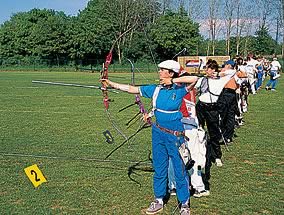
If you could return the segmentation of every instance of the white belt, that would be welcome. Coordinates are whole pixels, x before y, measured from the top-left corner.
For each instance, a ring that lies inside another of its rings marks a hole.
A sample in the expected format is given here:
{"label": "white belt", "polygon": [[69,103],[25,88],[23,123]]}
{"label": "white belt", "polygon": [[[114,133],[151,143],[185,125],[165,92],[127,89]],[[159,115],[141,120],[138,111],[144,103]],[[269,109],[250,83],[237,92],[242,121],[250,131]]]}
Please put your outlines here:
{"label": "white belt", "polygon": [[168,111],[160,109],[155,108],[157,109],[152,109],[152,110],[149,114],[148,113],[149,117],[153,117],[154,115],[154,111],[156,110],[163,113],[170,113],[168,114],[172,113],[176,113],[180,111],[179,110],[173,111]]}
{"label": "white belt", "polygon": [[175,113],[179,112],[179,110],[171,111],[169,111],[155,108],[157,109],[154,110],[156,110],[163,113]]}

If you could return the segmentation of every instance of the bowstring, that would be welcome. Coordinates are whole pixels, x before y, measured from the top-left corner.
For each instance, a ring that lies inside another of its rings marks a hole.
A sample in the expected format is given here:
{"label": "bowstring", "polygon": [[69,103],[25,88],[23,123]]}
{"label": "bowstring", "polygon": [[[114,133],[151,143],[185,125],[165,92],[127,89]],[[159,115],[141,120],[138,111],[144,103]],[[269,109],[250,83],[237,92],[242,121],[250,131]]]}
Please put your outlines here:
{"label": "bowstring", "polygon": [[[109,158],[112,154],[124,145],[124,144],[129,143],[130,139],[131,139],[136,136],[139,132],[145,128],[147,128],[146,125],[143,120],[140,121],[142,121],[138,128],[134,133],[127,137],[115,124],[111,117],[109,112],[106,110],[107,115],[110,121],[117,132],[122,135],[125,139],[125,141],[123,142],[117,147],[110,152],[105,158],[105,159]],[[157,76],[159,76],[159,72],[157,64],[149,41],[150,41],[146,31],[145,28],[143,21],[142,21],[140,16],[138,14],[138,17],[135,23],[135,26],[138,22],[139,19],[146,39],[148,48],[150,52],[150,54],[154,64],[155,64],[157,68],[157,73],[156,71]],[[151,82],[146,78],[138,68],[135,68],[147,82]],[[114,43],[112,48],[113,49],[114,47]],[[130,63],[132,64],[131,60]]]}
{"label": "bowstring", "polygon": [[113,119],[109,111],[106,109],[105,111],[108,118],[113,127],[125,140],[125,141],[129,142],[129,137],[126,136],[118,127],[118,126]]}

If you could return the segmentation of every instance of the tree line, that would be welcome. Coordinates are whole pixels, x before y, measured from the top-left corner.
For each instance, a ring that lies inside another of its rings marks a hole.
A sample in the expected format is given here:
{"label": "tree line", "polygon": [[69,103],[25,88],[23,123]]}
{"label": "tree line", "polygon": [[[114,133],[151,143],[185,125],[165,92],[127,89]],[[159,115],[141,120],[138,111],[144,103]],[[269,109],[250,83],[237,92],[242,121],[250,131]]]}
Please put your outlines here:
{"label": "tree line", "polygon": [[179,4],[171,5],[170,1],[148,0],[90,0],[85,9],[81,11],[75,16],[67,16],[64,12],[47,9],[33,9],[27,12],[18,12],[0,26],[0,65],[14,65],[19,61],[24,62],[28,65],[36,61],[40,63],[48,60],[53,65],[59,65],[63,63],[79,65],[97,64],[103,62],[112,44],[116,41],[114,48],[114,60],[122,64],[127,57],[135,62],[154,62],[170,58],[185,47],[188,51],[187,55],[245,55],[249,52],[253,52],[258,55],[264,55],[281,54],[282,44],[272,37],[266,24],[261,24],[254,34],[242,34],[240,29],[245,27],[239,24],[237,33],[233,36],[233,12],[224,19],[225,26],[232,26],[226,30],[225,37],[218,39],[216,32],[220,18],[215,15],[214,1],[210,0],[208,15],[212,17],[207,19],[209,36],[205,36],[200,33],[201,24],[191,10],[195,7],[187,7],[179,1]]}

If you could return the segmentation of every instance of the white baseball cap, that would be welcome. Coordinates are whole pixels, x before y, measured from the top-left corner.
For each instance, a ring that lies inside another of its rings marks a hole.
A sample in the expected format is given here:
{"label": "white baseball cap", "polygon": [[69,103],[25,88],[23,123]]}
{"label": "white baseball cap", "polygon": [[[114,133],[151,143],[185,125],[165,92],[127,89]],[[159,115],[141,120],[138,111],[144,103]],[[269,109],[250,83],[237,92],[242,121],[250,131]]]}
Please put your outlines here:
{"label": "white baseball cap", "polygon": [[158,65],[159,68],[162,68],[174,71],[175,73],[179,73],[181,68],[180,64],[176,61],[172,60],[167,60],[165,61],[164,61],[159,64]]}

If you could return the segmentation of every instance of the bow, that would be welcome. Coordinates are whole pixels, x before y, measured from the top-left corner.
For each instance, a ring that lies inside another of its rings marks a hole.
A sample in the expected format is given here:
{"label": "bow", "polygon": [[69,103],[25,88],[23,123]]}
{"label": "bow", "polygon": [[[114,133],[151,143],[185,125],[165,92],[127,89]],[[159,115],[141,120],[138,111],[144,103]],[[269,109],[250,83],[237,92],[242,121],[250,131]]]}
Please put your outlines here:
{"label": "bow", "polygon": [[[109,153],[105,158],[106,159],[110,157],[111,155],[125,144],[131,139],[137,135],[140,131],[151,126],[152,124],[152,122],[150,118],[147,118],[147,122],[145,124],[142,120],[142,125],[131,135],[128,138],[128,139],[123,142]],[[134,105],[138,105],[139,109],[139,112],[132,118],[125,124],[128,125],[129,125],[131,121],[132,121],[138,116],[141,114],[147,114],[147,112],[141,100],[140,96],[136,94],[135,97],[135,102],[119,110],[119,112],[120,112]],[[130,63],[131,65],[132,81],[132,85],[135,85],[134,80],[134,65],[131,60],[127,59]]]}
{"label": "bow", "polygon": [[[140,96],[137,93],[135,96],[135,102],[120,110],[118,111],[121,111],[133,105],[138,105],[139,109],[138,115],[137,113],[135,116],[126,124],[128,124],[134,119],[141,113],[143,115],[147,114],[147,112],[144,106],[144,105],[141,100]],[[135,70],[133,62],[129,59],[126,59],[130,62],[131,66],[132,82],[132,86],[135,86],[134,76],[135,76],[134,70]],[[148,118],[146,124],[150,125],[151,127],[152,123],[151,120],[152,119]]]}
{"label": "bow", "polygon": [[[108,93],[107,84],[106,82],[102,82],[102,86],[101,86],[103,98],[103,102],[105,109],[106,114],[108,118],[112,125],[119,134],[124,137],[125,141],[128,142],[129,140],[129,139],[118,127],[112,118],[110,113],[109,110],[109,103],[114,100],[112,100],[109,98]],[[108,69],[110,64],[112,60],[112,53],[115,46],[118,41],[127,33],[135,27],[136,23],[134,25],[123,33],[114,41],[108,54],[103,65],[103,68],[101,72],[101,79],[108,79]]]}

